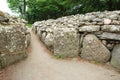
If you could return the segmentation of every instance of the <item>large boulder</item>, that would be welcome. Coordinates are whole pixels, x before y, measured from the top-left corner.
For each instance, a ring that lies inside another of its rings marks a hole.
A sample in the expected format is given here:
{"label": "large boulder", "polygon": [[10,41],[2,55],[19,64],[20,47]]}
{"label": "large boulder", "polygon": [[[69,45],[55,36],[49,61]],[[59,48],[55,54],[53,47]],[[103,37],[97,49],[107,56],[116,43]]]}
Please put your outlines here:
{"label": "large boulder", "polygon": [[24,27],[20,27],[20,25],[18,28],[18,25],[6,25],[8,26],[3,25],[5,26],[0,26],[0,69],[5,68],[3,67],[9,66],[9,65],[17,62],[18,61],[23,59],[27,57],[26,50],[26,49],[30,43],[30,33],[29,35],[27,34],[26,36],[26,32]]}
{"label": "large boulder", "polygon": [[0,38],[1,36],[0,43],[0,52],[4,54],[8,53],[15,54],[20,52],[25,51],[25,42],[26,38],[25,33],[23,29],[23,28],[16,27],[12,26],[1,26],[2,31],[1,29],[0,34],[1,35]]}
{"label": "large boulder", "polygon": [[95,35],[89,34],[87,35],[86,35],[83,41],[83,47],[81,53],[81,57],[84,58],[88,60],[90,60],[98,62],[103,62],[101,63],[107,62],[110,58],[110,52],[101,42]]}
{"label": "large boulder", "polygon": [[55,28],[54,31],[54,53],[55,55],[59,55],[65,57],[73,57],[78,56],[79,52],[79,35],[78,31],[74,28]]}
{"label": "large boulder", "polygon": [[112,65],[117,68],[120,69],[120,44],[119,44],[115,46],[112,52],[111,65]]}
{"label": "large boulder", "polygon": [[27,53],[25,52],[20,52],[22,53],[12,54],[0,54],[0,69],[2,69],[17,62],[26,58],[27,58]]}

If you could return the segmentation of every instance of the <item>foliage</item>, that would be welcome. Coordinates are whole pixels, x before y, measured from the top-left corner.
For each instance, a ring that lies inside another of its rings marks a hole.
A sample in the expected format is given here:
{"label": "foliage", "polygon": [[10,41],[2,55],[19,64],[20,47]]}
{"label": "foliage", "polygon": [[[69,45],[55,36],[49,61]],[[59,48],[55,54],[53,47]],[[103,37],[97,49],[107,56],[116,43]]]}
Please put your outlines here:
{"label": "foliage", "polygon": [[56,54],[55,56],[57,59],[61,59],[65,58],[64,55],[60,54]]}
{"label": "foliage", "polygon": [[12,11],[22,14],[20,16],[23,18],[25,18],[26,14],[26,9],[27,3],[26,5],[26,0],[7,0],[8,4],[9,2],[9,6],[12,10]]}
{"label": "foliage", "polygon": [[29,28],[32,28],[32,24],[27,24],[28,29]]}
{"label": "foliage", "polygon": [[[36,21],[45,20],[51,18],[55,19],[56,18],[67,15],[82,13],[85,13],[95,11],[113,10],[120,10],[120,5],[119,7],[120,1],[120,0],[8,0],[10,8],[15,11],[19,12],[25,16],[26,16],[25,18],[30,22],[28,23],[32,23]],[[26,7],[27,5],[27,9],[26,11]]]}

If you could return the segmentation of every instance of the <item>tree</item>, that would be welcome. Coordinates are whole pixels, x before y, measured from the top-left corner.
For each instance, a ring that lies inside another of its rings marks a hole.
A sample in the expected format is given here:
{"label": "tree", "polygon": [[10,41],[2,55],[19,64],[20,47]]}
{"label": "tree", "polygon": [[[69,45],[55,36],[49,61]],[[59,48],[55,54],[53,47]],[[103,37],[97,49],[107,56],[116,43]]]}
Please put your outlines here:
{"label": "tree", "polygon": [[[21,13],[22,16],[28,20],[28,22],[32,23],[36,21],[39,21],[48,19],[52,18],[53,19],[63,16],[64,16],[75,14],[79,14],[77,13],[81,14],[81,13],[83,14],[89,12],[96,11],[113,10],[120,10],[120,5],[119,7],[120,1],[120,0],[7,0],[9,3],[9,7],[14,11]],[[27,5],[27,9],[26,11],[26,7]]]}
{"label": "tree", "polygon": [[116,10],[120,10],[120,0],[106,0],[106,3],[109,11]]}
{"label": "tree", "polygon": [[26,0],[7,0],[8,4],[9,2],[9,7],[15,12],[20,13],[20,15],[24,18],[25,18],[26,12],[26,7],[27,5]]}
{"label": "tree", "polygon": [[32,1],[34,0],[30,0],[26,3],[28,4],[27,17],[29,19],[26,19],[30,21],[28,22],[32,22],[31,23],[38,20],[45,20],[50,18],[54,18],[53,19],[61,16],[64,15],[65,7],[60,3],[56,0],[36,0]]}

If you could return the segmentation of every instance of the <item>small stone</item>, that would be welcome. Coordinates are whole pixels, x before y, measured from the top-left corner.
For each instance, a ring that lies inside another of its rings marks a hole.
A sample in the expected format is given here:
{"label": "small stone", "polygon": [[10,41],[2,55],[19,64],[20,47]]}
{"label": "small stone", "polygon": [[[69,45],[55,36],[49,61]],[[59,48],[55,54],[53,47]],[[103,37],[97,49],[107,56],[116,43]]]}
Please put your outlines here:
{"label": "small stone", "polygon": [[79,32],[92,32],[99,31],[100,30],[100,26],[94,25],[89,25],[87,26],[83,26],[79,27]]}
{"label": "small stone", "polygon": [[105,24],[102,22],[97,22],[97,25],[101,25],[100,26]]}
{"label": "small stone", "polygon": [[98,17],[100,18],[104,18],[105,16],[106,15],[101,13]]}
{"label": "small stone", "polygon": [[107,48],[110,50],[112,50],[114,46],[114,44],[107,44]]}
{"label": "small stone", "polygon": [[68,24],[68,27],[73,27],[73,25],[72,24]]}
{"label": "small stone", "polygon": [[111,23],[111,20],[109,19],[104,19],[104,24],[106,24],[107,25]]}
{"label": "small stone", "polygon": [[101,27],[102,32],[103,31],[110,32],[120,32],[120,25],[105,25]]}
{"label": "small stone", "polygon": [[113,14],[108,17],[113,20],[117,20],[117,19],[119,15],[115,14]]}
{"label": "small stone", "polygon": [[107,41],[106,40],[102,40],[102,43],[106,46],[107,45]]}
{"label": "small stone", "polygon": [[91,21],[96,17],[93,15],[87,15],[82,19],[85,21]]}
{"label": "small stone", "polygon": [[96,18],[91,21],[96,22],[102,22],[103,20],[104,19]]}
{"label": "small stone", "polygon": [[45,32],[43,32],[41,38],[41,39],[44,43],[47,33]]}
{"label": "small stone", "polygon": [[114,20],[111,22],[111,24],[116,25],[120,25],[120,21]]}

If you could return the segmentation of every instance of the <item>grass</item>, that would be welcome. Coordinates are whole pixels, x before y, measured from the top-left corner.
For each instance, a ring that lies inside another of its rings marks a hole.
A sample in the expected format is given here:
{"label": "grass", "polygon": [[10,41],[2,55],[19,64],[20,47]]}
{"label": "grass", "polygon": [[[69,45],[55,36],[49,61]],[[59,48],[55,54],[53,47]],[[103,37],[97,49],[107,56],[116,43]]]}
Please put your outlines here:
{"label": "grass", "polygon": [[28,28],[32,28],[32,24],[27,24]]}
{"label": "grass", "polygon": [[61,59],[65,58],[64,55],[60,54],[56,54],[55,56],[57,59]]}

